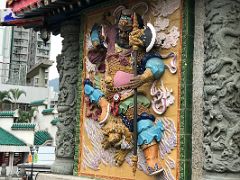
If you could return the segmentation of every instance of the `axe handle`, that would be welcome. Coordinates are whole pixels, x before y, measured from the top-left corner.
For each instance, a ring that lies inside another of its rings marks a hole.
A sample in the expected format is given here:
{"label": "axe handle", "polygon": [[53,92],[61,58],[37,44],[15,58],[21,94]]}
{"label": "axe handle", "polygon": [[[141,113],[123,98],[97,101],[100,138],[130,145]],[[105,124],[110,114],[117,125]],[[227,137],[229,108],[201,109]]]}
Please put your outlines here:
{"label": "axe handle", "polygon": [[[134,155],[137,155],[137,133],[138,135],[137,128],[137,119],[138,113],[137,109],[138,111],[137,96],[137,88],[135,88],[134,91],[134,123],[133,121],[134,125],[133,123],[134,131],[134,137],[133,135],[134,139],[133,137],[134,141]],[[134,72],[134,76],[137,76],[137,52],[138,51],[134,50],[132,55],[133,55]]]}
{"label": "axe handle", "polygon": [[[133,172],[135,173],[136,171],[138,158],[137,153],[137,142],[138,138],[137,125],[138,108],[137,103],[137,88],[135,88],[134,91],[134,112],[133,127],[134,131],[133,132],[133,140],[134,144],[133,155]],[[134,76],[137,76],[137,60],[138,46],[136,45],[132,45],[133,51],[131,55],[132,60],[133,64]],[[138,23],[136,13],[134,13],[133,22],[133,31],[137,30],[138,28]]]}

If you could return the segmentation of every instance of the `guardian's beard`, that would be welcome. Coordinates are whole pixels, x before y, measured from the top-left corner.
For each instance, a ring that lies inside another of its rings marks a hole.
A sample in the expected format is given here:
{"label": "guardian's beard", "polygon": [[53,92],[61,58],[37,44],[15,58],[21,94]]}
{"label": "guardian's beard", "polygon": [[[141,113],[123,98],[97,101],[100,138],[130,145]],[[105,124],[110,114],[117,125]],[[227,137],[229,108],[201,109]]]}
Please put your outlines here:
{"label": "guardian's beard", "polygon": [[129,43],[129,31],[125,31],[119,30],[118,36],[117,39],[117,44],[121,47],[126,48],[130,48]]}

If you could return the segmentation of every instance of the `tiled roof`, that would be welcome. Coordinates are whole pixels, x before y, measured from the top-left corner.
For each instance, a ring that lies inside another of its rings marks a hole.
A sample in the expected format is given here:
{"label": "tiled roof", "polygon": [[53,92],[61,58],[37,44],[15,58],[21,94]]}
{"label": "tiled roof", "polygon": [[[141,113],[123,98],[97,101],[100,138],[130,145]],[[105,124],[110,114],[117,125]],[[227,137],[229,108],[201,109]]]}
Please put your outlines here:
{"label": "tiled roof", "polygon": [[56,36],[60,31],[60,24],[68,19],[69,15],[74,16],[78,15],[81,11],[90,7],[96,6],[101,3],[106,2],[111,0],[8,0],[10,1],[6,4],[8,9],[9,7],[15,15],[19,17],[14,20],[6,22],[0,22],[0,24],[10,25],[21,26],[28,28],[32,28],[38,31],[43,28],[44,28],[46,23],[48,24],[48,30],[52,32]]}
{"label": "tiled roof", "polygon": [[12,134],[8,132],[0,127],[0,145],[18,146],[26,146],[26,144],[22,141],[16,137]]}
{"label": "tiled roof", "polygon": [[35,106],[46,105],[45,101],[47,101],[45,99],[43,100],[32,101],[30,104],[31,106]]}
{"label": "tiled roof", "polygon": [[50,122],[52,125],[56,125],[59,121],[59,119],[57,117],[55,118]]}
{"label": "tiled roof", "polygon": [[42,114],[46,115],[47,114],[52,114],[54,110],[54,108],[49,108],[51,109],[44,109],[42,112]]}
{"label": "tiled roof", "polygon": [[14,117],[15,112],[13,111],[1,111],[0,113],[0,117]]}
{"label": "tiled roof", "polygon": [[35,131],[34,140],[34,145],[41,145],[45,143],[46,141],[51,140],[52,140],[52,138],[50,134],[46,131],[37,131],[36,133]]}
{"label": "tiled roof", "polygon": [[[33,13],[34,13],[38,15],[42,15],[44,12],[44,8],[46,13],[47,12],[52,11],[52,10],[57,8],[57,7],[61,8],[65,6],[65,7],[71,5],[82,7],[87,7],[91,4],[96,4],[96,2],[100,2],[105,0],[88,0],[85,2],[83,2],[87,0],[55,0],[50,1],[42,0],[7,0],[6,7],[11,8],[13,12],[18,14],[19,13],[23,12],[22,11],[26,13],[28,10],[28,15],[29,13],[32,17]],[[73,9],[73,8],[74,7],[70,8]]]}
{"label": "tiled roof", "polygon": [[27,123],[14,123],[11,128],[13,130],[34,130],[35,128],[35,124]]}

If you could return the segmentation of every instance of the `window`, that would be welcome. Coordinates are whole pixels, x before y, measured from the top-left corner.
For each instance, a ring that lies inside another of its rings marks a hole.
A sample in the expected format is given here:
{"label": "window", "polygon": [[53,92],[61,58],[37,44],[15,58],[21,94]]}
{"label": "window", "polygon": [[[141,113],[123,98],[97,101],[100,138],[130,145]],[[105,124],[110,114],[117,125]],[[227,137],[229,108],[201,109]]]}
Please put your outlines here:
{"label": "window", "polygon": [[38,86],[39,80],[39,78],[34,78],[34,86]]}
{"label": "window", "polygon": [[17,153],[19,152],[15,153],[14,152],[14,157],[13,166],[17,166],[16,165],[24,162],[24,158],[23,153]]}
{"label": "window", "polygon": [[8,167],[9,163],[9,153],[7,152],[1,152],[0,155],[0,164],[2,167],[2,164],[6,164]]}
{"label": "window", "polygon": [[48,72],[45,72],[45,79],[48,79]]}

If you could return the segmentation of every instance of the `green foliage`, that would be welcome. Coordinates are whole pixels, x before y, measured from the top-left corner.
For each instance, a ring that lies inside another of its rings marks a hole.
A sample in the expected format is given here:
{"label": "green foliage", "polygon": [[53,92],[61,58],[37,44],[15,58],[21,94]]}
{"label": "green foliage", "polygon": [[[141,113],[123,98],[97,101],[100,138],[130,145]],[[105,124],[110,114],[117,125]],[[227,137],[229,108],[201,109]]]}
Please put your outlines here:
{"label": "green foliage", "polygon": [[10,89],[8,95],[8,100],[13,103],[16,103],[18,99],[19,99],[21,95],[25,95],[26,97],[26,92],[22,90],[16,89]]}
{"label": "green foliage", "polygon": [[17,89],[10,89],[8,93],[7,100],[10,102],[14,104],[14,109],[17,109],[17,100],[22,96],[20,95],[25,95],[26,97],[26,92],[22,90],[20,90],[16,88]]}
{"label": "green foliage", "polygon": [[28,123],[30,121],[31,117],[30,118],[30,113],[26,111],[19,111],[19,115],[18,122],[21,123]]}
{"label": "green foliage", "polygon": [[3,102],[6,102],[8,98],[9,92],[7,91],[0,91],[0,112],[2,110],[2,106]]}
{"label": "green foliage", "polygon": [[19,110],[19,114],[18,123],[26,123],[31,122],[31,118],[33,117],[33,114],[36,109],[34,108],[33,108],[29,111],[25,111]]}
{"label": "green foliage", "polygon": [[0,103],[4,102],[8,97],[8,93],[9,95],[8,91],[0,91]]}

